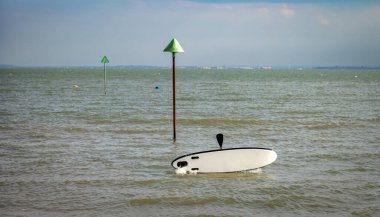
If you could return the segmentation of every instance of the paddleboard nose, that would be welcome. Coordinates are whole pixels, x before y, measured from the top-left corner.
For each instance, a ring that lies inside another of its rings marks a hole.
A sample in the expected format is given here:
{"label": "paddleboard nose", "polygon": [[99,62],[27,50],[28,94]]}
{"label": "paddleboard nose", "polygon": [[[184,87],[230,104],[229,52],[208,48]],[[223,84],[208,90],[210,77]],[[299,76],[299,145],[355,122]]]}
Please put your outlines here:
{"label": "paddleboard nose", "polygon": [[278,156],[276,152],[272,150],[272,157],[273,161],[272,162],[276,161],[277,157]]}

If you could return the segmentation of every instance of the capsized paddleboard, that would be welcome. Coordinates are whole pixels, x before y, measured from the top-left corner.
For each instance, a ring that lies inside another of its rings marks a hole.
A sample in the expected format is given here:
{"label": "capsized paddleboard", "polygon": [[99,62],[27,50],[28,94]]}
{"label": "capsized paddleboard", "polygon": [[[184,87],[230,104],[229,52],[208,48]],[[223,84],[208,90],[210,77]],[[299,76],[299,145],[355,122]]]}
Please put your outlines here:
{"label": "capsized paddleboard", "polygon": [[266,148],[253,148],[248,147],[244,148],[235,148],[212,150],[200,152],[193,153],[189,154],[179,157],[172,161],[172,166],[176,169],[180,168],[185,171],[189,173],[217,173],[234,172],[251,170],[264,167],[272,163],[276,160],[277,156],[276,152],[270,149]]}

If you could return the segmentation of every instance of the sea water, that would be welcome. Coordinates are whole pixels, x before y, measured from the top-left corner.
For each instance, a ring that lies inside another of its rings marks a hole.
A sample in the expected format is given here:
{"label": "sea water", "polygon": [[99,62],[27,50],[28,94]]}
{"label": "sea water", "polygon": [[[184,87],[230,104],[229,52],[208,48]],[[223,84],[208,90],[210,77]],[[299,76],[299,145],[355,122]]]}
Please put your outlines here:
{"label": "sea water", "polygon": [[[274,70],[270,71],[229,69],[215,70],[177,69],[177,142],[172,141],[172,86],[171,69],[107,69],[107,95],[104,95],[103,72],[100,68],[20,68],[0,69],[0,216],[257,216],[380,216],[380,70]],[[224,148],[243,147],[258,147],[271,148],[277,152],[278,158],[274,163],[254,173],[244,173],[177,175],[170,162],[177,157],[189,153],[220,148],[214,136],[218,133],[224,133]]]}

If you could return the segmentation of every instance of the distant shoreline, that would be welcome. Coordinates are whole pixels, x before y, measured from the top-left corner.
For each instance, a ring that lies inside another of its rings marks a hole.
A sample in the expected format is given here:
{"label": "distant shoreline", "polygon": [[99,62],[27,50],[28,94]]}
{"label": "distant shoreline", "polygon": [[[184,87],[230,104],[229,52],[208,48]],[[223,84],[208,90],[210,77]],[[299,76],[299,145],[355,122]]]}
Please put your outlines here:
{"label": "distant shoreline", "polygon": [[[380,66],[272,66],[274,67],[268,66],[177,66],[177,68],[182,69],[201,69],[205,70],[212,69],[222,70],[225,69],[233,69],[254,70],[314,70],[312,69],[321,70],[380,70]],[[101,65],[97,66],[21,66],[5,64],[0,64],[0,69],[15,68],[97,68],[102,67]],[[162,66],[140,65],[117,65],[113,66],[111,65],[107,68],[118,69],[166,69],[171,68],[168,66]]]}

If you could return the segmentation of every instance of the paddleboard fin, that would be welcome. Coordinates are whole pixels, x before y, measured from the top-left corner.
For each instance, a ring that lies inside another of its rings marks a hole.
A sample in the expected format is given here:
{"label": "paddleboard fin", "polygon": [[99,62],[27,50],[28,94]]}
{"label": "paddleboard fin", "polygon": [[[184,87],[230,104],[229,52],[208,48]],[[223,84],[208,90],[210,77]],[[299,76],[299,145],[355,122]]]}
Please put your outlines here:
{"label": "paddleboard fin", "polygon": [[217,133],[216,138],[219,144],[220,148],[221,149],[222,149],[223,139],[223,134],[218,134]]}

